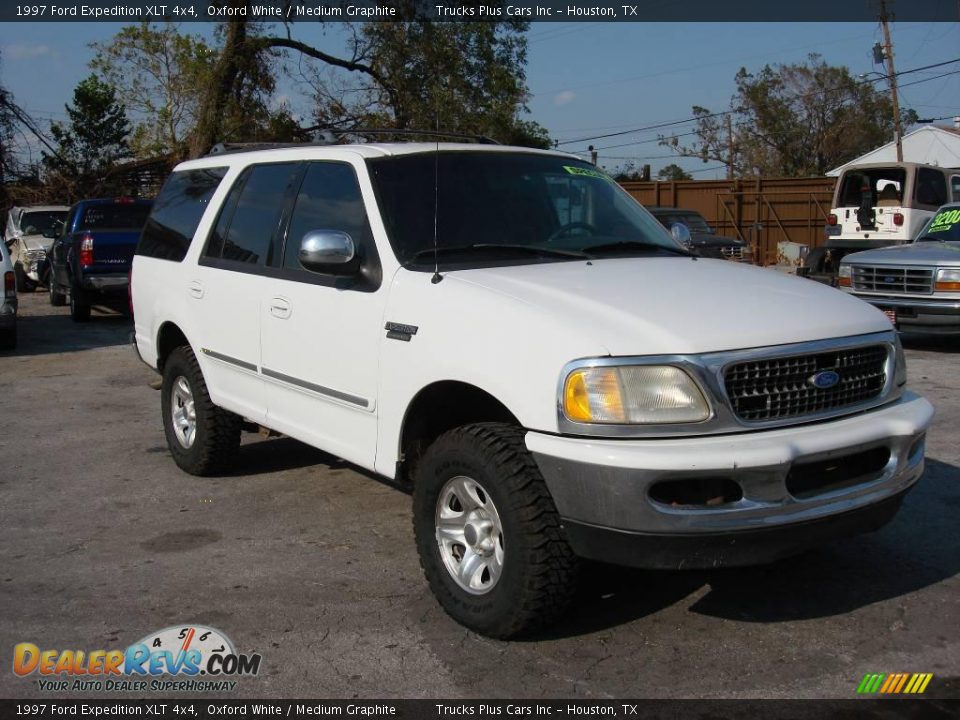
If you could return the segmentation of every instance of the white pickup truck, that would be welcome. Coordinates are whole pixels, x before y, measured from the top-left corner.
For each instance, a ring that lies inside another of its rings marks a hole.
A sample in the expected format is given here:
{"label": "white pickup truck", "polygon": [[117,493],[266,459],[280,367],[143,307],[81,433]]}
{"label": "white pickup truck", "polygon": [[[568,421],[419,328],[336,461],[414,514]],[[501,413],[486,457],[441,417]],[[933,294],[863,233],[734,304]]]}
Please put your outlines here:
{"label": "white pickup truck", "polygon": [[491,637],[512,637],[555,620],[573,593],[580,557],[647,568],[697,568],[767,562],[838,537],[876,529],[891,519],[924,468],[924,437],[934,412],[929,402],[907,390],[903,351],[887,317],[869,305],[823,285],[745,265],[694,257],[609,177],[571,154],[487,145],[412,143],[290,147],[255,151],[223,151],[179,165],[164,185],[144,230],[131,273],[136,346],[141,359],[162,374],[161,410],[170,452],[181,469],[197,475],[215,474],[237,458],[242,427],[265,426],[412,487],[415,540],[426,579],[445,610],[460,622]]}

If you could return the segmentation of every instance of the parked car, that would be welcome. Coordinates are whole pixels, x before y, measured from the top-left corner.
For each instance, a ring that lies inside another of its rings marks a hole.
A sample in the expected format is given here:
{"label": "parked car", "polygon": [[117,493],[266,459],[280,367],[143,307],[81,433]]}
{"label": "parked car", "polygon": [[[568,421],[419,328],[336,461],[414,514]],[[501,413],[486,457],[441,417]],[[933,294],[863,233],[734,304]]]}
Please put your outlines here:
{"label": "parked car", "polygon": [[690,248],[703,257],[717,258],[752,263],[753,256],[750,244],[737,239],[718,235],[701,214],[693,210],[664,207],[647,207],[648,211],[670,231],[675,224],[685,226],[690,232]]}
{"label": "parked car", "polygon": [[6,243],[0,243],[0,276],[3,280],[3,294],[0,298],[0,350],[15,349],[17,342],[17,320],[18,302],[14,267],[9,250]]}
{"label": "parked car", "polygon": [[960,202],[960,168],[953,169],[910,162],[855,163],[844,169],[835,186],[832,207],[827,219],[825,245],[809,251],[797,274],[828,284],[838,285],[837,272],[843,259],[847,254],[894,245],[909,244],[939,207],[950,202]]}
{"label": "parked car", "polygon": [[134,252],[143,226],[149,213],[152,200],[124,198],[82,200],[71,207],[62,232],[56,235],[51,251],[49,289],[50,303],[55,306],[62,306],[69,296],[71,317],[76,322],[87,321],[90,316],[91,305],[100,303],[122,306],[127,298],[129,273]]}
{"label": "parked car", "polygon": [[[177,165],[158,196],[137,248],[132,277],[136,351],[162,378],[160,408],[167,444],[176,464],[191,475],[217,474],[236,460],[242,428],[263,425],[412,488],[415,541],[426,580],[447,614],[487,636],[511,637],[550,622],[564,610],[575,589],[579,557],[649,568],[712,568],[772,561],[838,537],[876,529],[891,519],[924,470],[924,437],[934,412],[930,403],[906,389],[905,359],[896,334],[882,313],[832,288],[748,265],[694,257],[607,175],[571,154],[487,145],[416,143],[292,147],[211,155]],[[721,296],[726,306],[751,312],[705,313]]]}
{"label": "parked car", "polygon": [[913,243],[855,253],[845,256],[839,267],[839,284],[841,288],[883,310],[901,331],[948,334],[960,334],[960,202],[942,206],[919,232]]}
{"label": "parked car", "polygon": [[32,292],[38,284],[46,282],[47,266],[47,255],[51,246],[50,232],[61,228],[69,207],[60,205],[36,205],[23,207],[15,207],[9,210],[4,236],[13,258],[18,292]]}

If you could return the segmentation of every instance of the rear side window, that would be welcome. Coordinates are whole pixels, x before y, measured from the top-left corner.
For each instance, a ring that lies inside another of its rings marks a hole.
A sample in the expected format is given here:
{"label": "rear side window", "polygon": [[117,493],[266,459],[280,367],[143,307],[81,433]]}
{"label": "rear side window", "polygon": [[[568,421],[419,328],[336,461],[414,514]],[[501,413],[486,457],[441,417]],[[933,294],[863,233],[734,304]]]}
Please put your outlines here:
{"label": "rear side window", "polygon": [[261,265],[269,260],[269,254],[281,220],[290,183],[299,163],[280,163],[252,166],[241,176],[224,206],[205,254],[205,258],[257,265]]}
{"label": "rear side window", "polygon": [[149,257],[179,262],[184,259],[194,234],[211,198],[227,171],[226,166],[174,172],[167,180],[154,204],[153,209],[142,232],[137,254]]}
{"label": "rear side window", "polygon": [[925,168],[918,169],[916,192],[916,201],[921,204],[940,206],[947,202],[947,191],[946,180],[943,174],[937,171]]}

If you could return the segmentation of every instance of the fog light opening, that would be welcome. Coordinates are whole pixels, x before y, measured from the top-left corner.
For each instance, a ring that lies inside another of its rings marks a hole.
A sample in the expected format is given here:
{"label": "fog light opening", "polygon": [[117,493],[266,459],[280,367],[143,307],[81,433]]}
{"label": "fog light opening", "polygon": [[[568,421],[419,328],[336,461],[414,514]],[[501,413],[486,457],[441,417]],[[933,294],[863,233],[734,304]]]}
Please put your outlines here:
{"label": "fog light opening", "polygon": [[708,477],[664,481],[653,484],[649,492],[650,498],[655,502],[673,507],[717,507],[737,502],[743,498],[742,489],[736,482],[728,478],[718,477]]}

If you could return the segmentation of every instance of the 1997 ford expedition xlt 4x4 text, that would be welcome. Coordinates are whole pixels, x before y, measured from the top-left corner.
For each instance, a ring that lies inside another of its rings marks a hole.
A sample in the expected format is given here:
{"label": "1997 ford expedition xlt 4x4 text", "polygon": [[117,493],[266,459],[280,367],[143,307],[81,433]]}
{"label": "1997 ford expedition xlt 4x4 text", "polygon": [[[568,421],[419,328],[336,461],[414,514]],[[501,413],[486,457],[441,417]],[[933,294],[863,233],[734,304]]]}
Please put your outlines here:
{"label": "1997 ford expedition xlt 4x4 text", "polygon": [[[424,573],[440,603],[458,621],[489,636],[511,637],[556,619],[574,590],[579,556],[641,567],[684,568],[737,565],[774,560],[830,539],[877,528],[889,520],[923,471],[924,437],[934,411],[927,401],[907,391],[903,351],[887,317],[867,304],[823,285],[754,267],[693,257],[606,175],[572,155],[485,145],[413,143],[306,146],[213,154],[177,166],[155,203],[133,262],[132,292],[138,353],[163,375],[161,407],[169,450],[180,467],[198,476],[216,473],[236,456],[243,420],[273,429],[412,487],[415,538]],[[704,313],[719,298],[735,312]]]}

